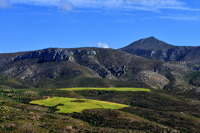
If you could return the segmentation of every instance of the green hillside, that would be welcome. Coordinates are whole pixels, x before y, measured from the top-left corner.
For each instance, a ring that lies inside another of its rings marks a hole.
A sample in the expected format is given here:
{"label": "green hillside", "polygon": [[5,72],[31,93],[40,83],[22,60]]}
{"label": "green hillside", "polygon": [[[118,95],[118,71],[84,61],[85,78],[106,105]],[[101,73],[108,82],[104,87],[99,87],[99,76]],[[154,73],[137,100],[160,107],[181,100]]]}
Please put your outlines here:
{"label": "green hillside", "polygon": [[[139,87],[136,91],[129,91],[130,87],[126,92],[123,88],[112,88],[94,89],[88,90],[84,88],[79,88],[79,90],[42,89],[0,89],[0,128],[0,132],[44,132],[104,132],[108,133],[121,132],[135,132],[133,133],[142,132],[200,132],[200,110],[199,112],[200,98],[198,92],[193,91],[159,90],[146,90],[139,91]],[[124,91],[115,91],[118,89],[122,90]]]}

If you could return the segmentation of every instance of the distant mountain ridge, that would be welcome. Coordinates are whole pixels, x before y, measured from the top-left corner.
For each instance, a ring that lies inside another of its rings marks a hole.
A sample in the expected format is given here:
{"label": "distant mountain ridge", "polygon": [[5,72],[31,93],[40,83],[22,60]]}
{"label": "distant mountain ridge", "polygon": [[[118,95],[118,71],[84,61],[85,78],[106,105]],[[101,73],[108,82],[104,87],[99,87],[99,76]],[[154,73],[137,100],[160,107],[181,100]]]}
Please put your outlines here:
{"label": "distant mountain ridge", "polygon": [[175,47],[175,46],[169,44],[164,42],[164,41],[159,40],[156,38],[152,36],[150,37],[141,39],[132,43],[129,45],[121,49],[131,49],[135,48],[146,49],[155,49],[153,50],[162,49],[167,49]]}
{"label": "distant mountain ridge", "polygon": [[123,87],[121,86],[130,87],[155,88],[168,89],[197,89],[200,85],[198,81],[200,78],[200,73],[196,70],[200,70],[199,47],[174,46],[159,40],[154,37],[151,37],[139,40],[125,47],[118,50],[107,48],[109,49],[99,48],[73,48],[69,49],[65,48],[49,48],[41,50],[22,52],[16,53],[0,54],[0,81],[1,85],[16,88],[30,87],[51,88],[74,87]]}
{"label": "distant mountain ridge", "polygon": [[127,46],[120,49],[120,50],[133,54],[147,58],[162,61],[187,61],[200,62],[200,57],[199,59],[200,53],[200,47],[188,46],[174,46],[159,40],[157,38],[153,37],[149,37],[149,38],[140,39],[140,40],[134,42]]}

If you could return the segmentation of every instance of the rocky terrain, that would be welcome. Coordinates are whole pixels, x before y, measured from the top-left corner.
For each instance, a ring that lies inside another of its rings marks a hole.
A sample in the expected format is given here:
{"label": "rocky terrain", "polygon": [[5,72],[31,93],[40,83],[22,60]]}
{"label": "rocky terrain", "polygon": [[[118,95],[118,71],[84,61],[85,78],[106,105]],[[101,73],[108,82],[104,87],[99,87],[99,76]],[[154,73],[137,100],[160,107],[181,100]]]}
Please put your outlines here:
{"label": "rocky terrain", "polygon": [[160,61],[179,61],[181,65],[184,65],[192,69],[196,70],[200,70],[199,68],[200,58],[199,59],[200,51],[200,46],[174,46],[172,45],[157,39],[158,38],[152,37],[147,37],[149,38],[144,38],[134,42],[127,46],[120,49],[120,50],[133,54],[147,58]]}
{"label": "rocky terrain", "polygon": [[[0,78],[1,82],[8,85],[7,80],[14,79],[18,81],[18,86],[23,85],[26,87],[47,87],[51,88],[58,87],[65,87],[88,86],[93,87],[97,86],[110,87],[125,86],[154,88],[165,89],[198,89],[199,83],[198,81],[199,77],[199,66],[200,58],[198,58],[198,47],[181,47],[170,45],[153,37],[149,37],[135,42],[125,47],[118,50],[113,49],[93,48],[74,48],[70,49],[54,48],[49,48],[41,50],[24,52],[14,53],[0,54]],[[91,84],[90,80],[94,80]]]}

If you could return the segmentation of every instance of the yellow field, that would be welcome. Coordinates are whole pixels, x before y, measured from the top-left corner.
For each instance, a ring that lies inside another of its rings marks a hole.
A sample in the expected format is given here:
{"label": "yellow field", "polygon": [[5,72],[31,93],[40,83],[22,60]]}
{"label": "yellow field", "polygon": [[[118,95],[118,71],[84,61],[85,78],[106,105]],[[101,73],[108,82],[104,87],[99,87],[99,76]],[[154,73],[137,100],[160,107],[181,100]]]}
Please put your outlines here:
{"label": "yellow field", "polygon": [[110,109],[119,109],[125,107],[130,107],[127,105],[121,104],[109,102],[95,100],[83,99],[66,98],[62,97],[55,97],[51,98],[42,100],[37,100],[29,102],[32,104],[35,104],[47,106],[54,106],[60,104],[65,104],[62,106],[58,106],[59,111],[55,111],[61,113],[66,113],[81,112],[85,109],[103,108]]}

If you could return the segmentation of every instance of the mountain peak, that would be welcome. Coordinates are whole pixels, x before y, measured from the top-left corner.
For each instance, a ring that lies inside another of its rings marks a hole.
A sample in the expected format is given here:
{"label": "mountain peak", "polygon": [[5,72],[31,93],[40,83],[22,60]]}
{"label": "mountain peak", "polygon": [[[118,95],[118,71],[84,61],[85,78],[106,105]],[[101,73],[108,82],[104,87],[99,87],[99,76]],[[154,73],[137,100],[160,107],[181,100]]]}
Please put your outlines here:
{"label": "mountain peak", "polygon": [[160,40],[153,36],[149,36],[151,37],[141,39],[137,41],[141,41],[141,43],[146,42],[153,42],[151,43],[160,42],[164,42]]}
{"label": "mountain peak", "polygon": [[160,40],[153,36],[149,36],[151,37],[141,39],[132,43],[129,45],[121,49],[138,49],[136,48],[143,49],[153,49],[151,50],[156,49],[168,49],[174,47],[174,46],[169,44],[165,42]]}
{"label": "mountain peak", "polygon": [[145,38],[142,39],[154,39],[158,40],[156,37],[152,36]]}

